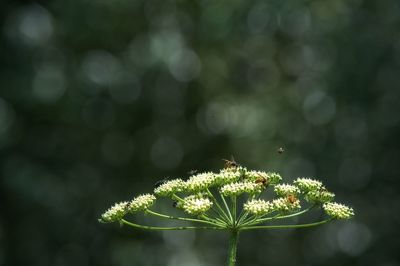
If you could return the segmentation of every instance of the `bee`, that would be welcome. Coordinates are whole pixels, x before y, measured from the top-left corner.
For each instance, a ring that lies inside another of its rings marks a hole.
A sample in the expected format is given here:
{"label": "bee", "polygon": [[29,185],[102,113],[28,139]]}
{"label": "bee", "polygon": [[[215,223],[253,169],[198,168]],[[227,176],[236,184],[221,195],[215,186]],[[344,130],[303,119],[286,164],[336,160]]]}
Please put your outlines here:
{"label": "bee", "polygon": [[270,184],[269,183],[268,180],[264,177],[260,175],[259,176],[256,180],[255,183],[260,184],[261,184],[266,187]]}
{"label": "bee", "polygon": [[294,196],[296,195],[290,194],[287,196],[288,203],[289,202],[292,204],[298,199]]}
{"label": "bee", "polygon": [[161,180],[159,180],[155,183],[154,188],[157,188],[168,181],[168,177],[166,178],[165,178]]}
{"label": "bee", "polygon": [[284,153],[284,151],[285,151],[283,147],[281,147],[277,149],[277,152],[280,154]]}
{"label": "bee", "polygon": [[224,168],[235,168],[239,166],[239,165],[235,160],[233,156],[231,156],[231,160],[223,159],[222,159],[225,163]]}
{"label": "bee", "polygon": [[178,204],[178,202],[174,201],[172,204],[173,207],[176,208]]}
{"label": "bee", "polygon": [[191,170],[187,172],[187,174],[192,175],[193,175],[199,171],[197,170]]}

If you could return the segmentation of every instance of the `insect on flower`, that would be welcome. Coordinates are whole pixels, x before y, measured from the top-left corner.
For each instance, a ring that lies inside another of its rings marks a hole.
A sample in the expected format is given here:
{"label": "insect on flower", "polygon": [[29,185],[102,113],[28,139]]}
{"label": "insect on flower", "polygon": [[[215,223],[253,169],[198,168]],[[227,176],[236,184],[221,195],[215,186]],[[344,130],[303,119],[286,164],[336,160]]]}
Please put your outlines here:
{"label": "insect on flower", "polygon": [[266,187],[268,187],[269,183],[267,179],[264,177],[260,175],[259,176],[256,180],[255,183],[260,184],[261,184]]}
{"label": "insect on flower", "polygon": [[285,151],[283,147],[281,147],[277,149],[277,152],[280,154],[284,153],[284,151]]}
{"label": "insect on flower", "polygon": [[231,160],[223,159],[222,159],[225,163],[224,168],[234,168],[239,167],[239,165],[235,160],[233,156],[231,156]]}
{"label": "insect on flower", "polygon": [[290,202],[292,204],[297,200],[295,196],[292,194],[288,195],[287,198],[288,202]]}

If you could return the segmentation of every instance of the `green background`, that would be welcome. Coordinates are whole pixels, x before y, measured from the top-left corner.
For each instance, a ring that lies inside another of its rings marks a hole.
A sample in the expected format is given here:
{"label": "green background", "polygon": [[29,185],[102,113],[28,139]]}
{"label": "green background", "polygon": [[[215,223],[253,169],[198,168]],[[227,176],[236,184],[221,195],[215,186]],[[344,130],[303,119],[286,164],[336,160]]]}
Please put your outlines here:
{"label": "green background", "polygon": [[[238,265],[374,265],[391,266],[400,265],[397,253],[400,247],[399,145],[400,97],[400,2],[396,0],[317,0],[221,1],[199,0],[187,1],[87,0],[21,1],[2,0],[0,4],[0,255],[0,265],[80,265],[224,265],[228,236],[217,232],[148,232],[97,223],[97,217],[116,201],[128,200],[141,193],[151,192],[156,181],[168,176],[185,178],[191,169],[216,171],[224,165],[221,159],[234,155],[237,161],[250,168],[280,172],[288,182],[299,176],[315,177],[323,181],[337,196],[337,200],[355,207],[356,217],[348,222],[337,222],[312,229],[250,232],[240,236]],[[277,153],[278,147],[286,148],[282,156]],[[137,217],[138,221],[146,222],[147,218]],[[173,209],[168,201],[163,207]]]}

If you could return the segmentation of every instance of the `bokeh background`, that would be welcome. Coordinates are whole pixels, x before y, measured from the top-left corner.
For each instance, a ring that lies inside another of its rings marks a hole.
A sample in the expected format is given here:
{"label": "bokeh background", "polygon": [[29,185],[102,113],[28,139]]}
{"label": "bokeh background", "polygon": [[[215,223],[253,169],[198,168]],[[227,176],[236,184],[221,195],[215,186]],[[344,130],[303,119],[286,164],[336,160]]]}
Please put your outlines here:
{"label": "bokeh background", "polygon": [[[352,205],[358,215],[351,222],[337,222],[317,228],[301,230],[250,232],[240,237],[238,265],[364,265],[399,266],[400,234],[399,128],[400,116],[400,2],[396,0],[274,0],[265,1],[101,0],[40,1],[4,0],[0,4],[0,177],[0,265],[51,265],[58,266],[119,265],[160,265],[177,266],[224,265],[227,245],[225,234],[210,232],[189,232],[167,233],[137,231],[116,225],[98,224],[97,217],[116,201],[128,200],[140,193],[152,191],[155,182],[167,176],[185,177],[190,170],[218,170],[223,165],[222,159],[234,155],[237,161],[250,168],[278,171],[289,181],[300,176],[315,177],[322,180],[337,196],[338,201]],[[286,149],[281,156],[276,151],[280,146]],[[168,202],[162,208],[173,209]]]}

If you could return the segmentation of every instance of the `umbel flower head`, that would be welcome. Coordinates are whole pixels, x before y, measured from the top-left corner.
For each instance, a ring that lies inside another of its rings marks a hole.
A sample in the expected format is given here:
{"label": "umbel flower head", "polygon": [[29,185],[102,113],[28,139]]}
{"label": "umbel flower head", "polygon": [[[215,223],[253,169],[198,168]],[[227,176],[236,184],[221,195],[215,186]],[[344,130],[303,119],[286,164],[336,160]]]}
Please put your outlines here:
{"label": "umbel flower head", "polygon": [[300,193],[300,189],[297,187],[293,185],[285,184],[279,184],[275,186],[274,190],[277,195],[280,196],[296,195]]}
{"label": "umbel flower head", "polygon": [[145,195],[141,195],[133,199],[128,205],[128,211],[131,212],[144,211],[154,204],[156,198],[154,195],[148,194],[143,194]]}
{"label": "umbel flower head", "polygon": [[125,201],[124,202],[120,202],[115,204],[111,207],[104,213],[102,214],[100,219],[98,220],[101,222],[108,223],[118,221],[127,213],[127,209],[129,202]]}
{"label": "umbel flower head", "polygon": [[304,195],[304,199],[309,202],[318,204],[319,203],[326,203],[331,201],[334,199],[335,195],[334,193],[330,192],[325,189],[319,189],[321,190],[316,190],[310,191]]}
{"label": "umbel flower head", "polygon": [[238,181],[243,175],[243,174],[247,172],[247,169],[243,167],[239,166],[239,167],[226,168],[222,169],[219,173],[215,175],[216,178],[218,183],[222,185],[225,184],[227,184]]}
{"label": "umbel flower head", "polygon": [[204,197],[200,195],[192,195],[187,197],[186,197],[181,204],[182,209],[187,213],[191,215],[198,215],[204,213],[210,209],[213,204],[209,198]]}
{"label": "umbel flower head", "polygon": [[323,208],[327,214],[333,218],[340,219],[348,219],[354,216],[354,210],[351,208],[345,205],[333,202],[334,203],[325,203],[323,206]]}
{"label": "umbel flower head", "polygon": [[206,172],[204,173],[200,173],[196,175],[191,176],[184,184],[184,188],[185,187],[187,191],[193,192],[197,192],[202,191],[216,184],[217,180],[217,179],[214,173],[210,172]]}
{"label": "umbel flower head", "polygon": [[220,190],[221,193],[225,196],[237,196],[244,193],[252,194],[256,194],[261,192],[264,188],[260,183],[251,182],[249,181],[243,181],[241,182],[237,182],[223,185]]}
{"label": "umbel flower head", "polygon": [[278,198],[272,201],[273,204],[275,209],[282,212],[291,212],[297,210],[301,208],[300,201],[300,200],[296,198],[292,195],[290,195],[287,197]]}
{"label": "umbel flower head", "polygon": [[249,201],[244,204],[244,210],[248,211],[250,213],[258,216],[260,215],[264,215],[271,212],[275,210],[275,205],[271,202],[260,199],[254,199]]}
{"label": "umbel flower head", "polygon": [[154,191],[155,195],[160,196],[170,196],[177,193],[182,191],[185,187],[185,184],[183,180],[179,179],[175,179],[164,182],[157,187],[156,187]]}
{"label": "umbel flower head", "polygon": [[321,189],[323,185],[322,184],[321,182],[310,178],[297,178],[294,182],[294,184],[298,187],[304,192],[315,191]]}
{"label": "umbel flower head", "polygon": [[[192,175],[185,180],[181,179],[175,179],[158,181],[154,190],[154,194],[142,194],[129,201],[120,202],[115,204],[101,215],[100,221],[106,223],[116,222],[139,229],[152,230],[186,230],[201,229],[224,230],[229,231],[231,241],[228,261],[230,266],[235,265],[235,258],[238,233],[247,230],[285,228],[300,228],[321,225],[336,219],[348,219],[354,216],[354,209],[339,203],[333,202],[335,195],[326,189],[322,182],[309,178],[298,178],[292,183],[281,183],[282,178],[278,173],[250,170],[234,161],[225,160],[225,166],[222,170],[215,172],[205,172]],[[192,223],[196,226],[181,225],[169,227],[142,225],[126,220],[125,216],[129,214],[140,214],[141,212],[159,219],[177,220],[181,222]],[[303,224],[293,224],[293,220],[285,221],[285,219],[303,215],[310,211],[317,211],[321,209],[314,206],[321,207],[325,213],[325,218],[319,221]],[[165,205],[161,208],[153,207],[157,198],[169,201],[170,206],[176,207],[174,213],[181,211],[182,216],[174,216],[157,212],[156,209],[163,209]],[[274,193],[263,193],[269,190]]]}
{"label": "umbel flower head", "polygon": [[245,173],[246,179],[254,181],[265,179],[267,184],[269,184],[274,185],[279,183],[282,179],[282,178],[279,174],[272,172],[257,171],[251,170],[252,171],[248,171]]}
{"label": "umbel flower head", "polygon": [[[250,170],[236,163],[227,163],[225,168],[217,172],[205,172],[192,175],[185,180],[179,178],[175,179],[159,181],[154,189],[154,194],[147,194],[139,195],[132,200],[117,203],[101,215],[101,222],[125,222],[124,217],[129,213],[143,212],[165,218],[173,217],[164,214],[160,214],[150,209],[156,201],[156,197],[166,197],[166,200],[172,200],[175,207],[190,216],[206,218],[203,223],[213,224],[222,228],[239,227],[243,224],[251,224],[257,221],[251,219],[273,219],[267,215],[283,216],[287,215],[294,216],[299,215],[316,205],[321,206],[327,215],[334,219],[348,219],[354,215],[353,209],[344,205],[332,202],[335,195],[327,190],[322,182],[309,178],[297,178],[292,184],[286,183],[281,183],[282,178],[278,173]],[[275,196],[271,197],[263,192],[269,189],[273,190]],[[235,223],[236,211],[241,211],[242,216]],[[303,205],[309,209],[301,211]],[[177,217],[181,220],[187,218]],[[242,200],[236,201],[241,196]]]}

